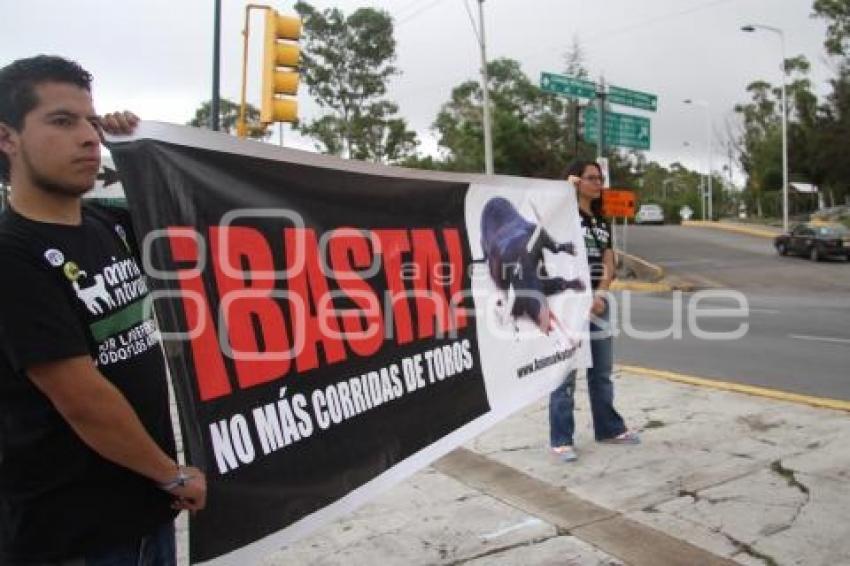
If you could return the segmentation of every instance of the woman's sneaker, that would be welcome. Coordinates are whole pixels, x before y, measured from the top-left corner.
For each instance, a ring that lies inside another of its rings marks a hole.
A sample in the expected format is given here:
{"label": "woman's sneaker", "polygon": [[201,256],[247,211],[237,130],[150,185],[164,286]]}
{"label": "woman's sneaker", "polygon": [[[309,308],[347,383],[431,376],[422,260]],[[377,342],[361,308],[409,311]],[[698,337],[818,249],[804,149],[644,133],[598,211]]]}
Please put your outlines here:
{"label": "woman's sneaker", "polygon": [[640,439],[639,435],[635,432],[627,430],[619,435],[608,439],[602,440],[598,442],[610,444],[635,445],[640,444]]}
{"label": "woman's sneaker", "polygon": [[561,446],[557,447],[554,447],[551,449],[554,456],[558,458],[561,462],[572,462],[578,460],[578,456],[573,446]]}

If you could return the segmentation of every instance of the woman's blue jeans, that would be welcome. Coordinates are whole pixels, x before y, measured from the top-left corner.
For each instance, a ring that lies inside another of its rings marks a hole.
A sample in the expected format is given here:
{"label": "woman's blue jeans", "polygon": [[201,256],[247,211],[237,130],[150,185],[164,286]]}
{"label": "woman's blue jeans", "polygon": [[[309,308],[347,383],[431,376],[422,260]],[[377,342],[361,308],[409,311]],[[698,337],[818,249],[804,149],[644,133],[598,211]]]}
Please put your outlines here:
{"label": "woman's blue jeans", "polygon": [[[587,369],[587,383],[595,437],[597,441],[613,438],[626,431],[625,422],[613,406],[614,392],[611,376],[613,364],[613,337],[610,328],[610,318],[608,306],[598,318],[599,325],[592,320],[590,324],[591,344],[591,351],[593,367]],[[572,370],[566,377],[563,383],[551,393],[549,406],[550,442],[551,447],[564,446],[572,446],[575,427],[573,412],[576,371]]]}

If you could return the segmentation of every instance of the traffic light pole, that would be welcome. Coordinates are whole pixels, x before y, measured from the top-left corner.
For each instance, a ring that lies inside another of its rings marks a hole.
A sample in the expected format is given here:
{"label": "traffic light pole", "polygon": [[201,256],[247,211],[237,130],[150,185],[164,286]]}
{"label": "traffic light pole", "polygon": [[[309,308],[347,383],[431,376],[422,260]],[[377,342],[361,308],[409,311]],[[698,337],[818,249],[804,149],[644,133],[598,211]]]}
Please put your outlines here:
{"label": "traffic light pole", "polygon": [[246,112],[247,67],[248,57],[249,32],[250,20],[250,13],[252,9],[265,10],[269,10],[268,6],[252,4],[248,4],[245,9],[245,24],[243,30],[243,54],[242,71],[241,98],[239,118],[237,124],[237,135],[244,139],[247,135]]}
{"label": "traffic light pole", "polygon": [[214,27],[213,50],[213,63],[212,92],[210,114],[210,127],[214,132],[220,129],[220,36],[221,28],[221,0],[214,0]]}
{"label": "traffic light pole", "polygon": [[605,149],[605,107],[606,89],[604,80],[601,76],[596,95],[597,96],[599,120],[598,129],[597,157],[600,158],[604,157]]}

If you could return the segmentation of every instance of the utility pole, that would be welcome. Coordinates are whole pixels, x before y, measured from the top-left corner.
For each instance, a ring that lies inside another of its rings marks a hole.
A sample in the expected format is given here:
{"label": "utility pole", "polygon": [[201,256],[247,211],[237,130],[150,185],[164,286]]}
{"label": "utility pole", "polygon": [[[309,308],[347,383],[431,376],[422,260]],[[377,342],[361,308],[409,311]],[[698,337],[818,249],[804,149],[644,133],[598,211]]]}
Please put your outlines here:
{"label": "utility pole", "polygon": [[221,0],[214,0],[214,13],[213,56],[212,89],[210,116],[210,127],[214,132],[220,129],[219,119],[220,111],[220,43],[221,19]]}
{"label": "utility pole", "polygon": [[708,193],[707,197],[708,201],[708,220],[713,222],[713,190],[712,167],[713,153],[712,134],[711,117],[708,105],[706,105],[707,136],[708,152],[708,183],[707,187]]}
{"label": "utility pole", "polygon": [[599,131],[597,147],[597,157],[600,158],[604,157],[605,147],[605,109],[606,87],[604,77],[600,77],[597,93],[597,98],[599,113]]}
{"label": "utility pole", "polygon": [[486,44],[485,36],[484,13],[483,8],[484,0],[479,0],[479,41],[481,57],[482,90],[483,96],[483,117],[485,161],[485,173],[488,175],[494,175],[491,122],[489,94],[489,79],[487,69]]}
{"label": "utility pole", "polygon": [[701,107],[705,111],[706,125],[706,144],[708,157],[705,192],[701,192],[701,200],[703,211],[703,221],[705,218],[707,209],[708,220],[713,220],[713,197],[712,174],[712,160],[713,156],[712,137],[713,132],[712,127],[710,107],[707,101],[701,100],[685,99],[684,103]]}
{"label": "utility pole", "polygon": [[740,212],[738,202],[737,191],[733,183],[733,149],[730,143],[727,150],[728,152],[728,191],[734,205],[733,216],[737,218]]}
{"label": "utility pole", "polygon": [[580,103],[574,101],[570,101],[569,105],[573,113],[574,123],[574,159],[578,159],[579,145],[580,114],[582,110],[582,107]]}

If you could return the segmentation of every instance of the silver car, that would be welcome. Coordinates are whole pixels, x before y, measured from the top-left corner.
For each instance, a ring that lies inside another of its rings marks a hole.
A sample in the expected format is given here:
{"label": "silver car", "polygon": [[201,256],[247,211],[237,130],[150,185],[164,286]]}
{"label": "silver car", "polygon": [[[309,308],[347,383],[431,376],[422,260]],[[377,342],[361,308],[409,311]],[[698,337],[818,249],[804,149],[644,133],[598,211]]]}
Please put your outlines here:
{"label": "silver car", "polygon": [[664,215],[662,207],[656,204],[641,204],[636,214],[635,219],[635,224],[664,224]]}

